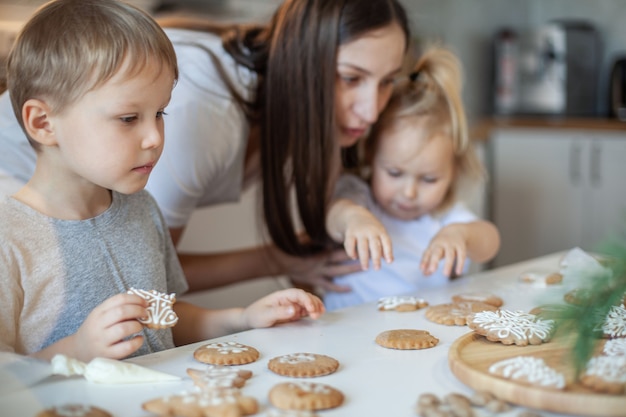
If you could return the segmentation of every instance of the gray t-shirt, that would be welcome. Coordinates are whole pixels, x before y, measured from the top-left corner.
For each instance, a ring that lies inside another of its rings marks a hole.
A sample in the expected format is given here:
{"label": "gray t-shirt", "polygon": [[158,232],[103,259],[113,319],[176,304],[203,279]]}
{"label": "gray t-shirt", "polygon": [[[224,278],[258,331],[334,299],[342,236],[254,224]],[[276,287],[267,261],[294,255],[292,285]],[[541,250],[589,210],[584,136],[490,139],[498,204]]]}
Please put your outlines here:
{"label": "gray t-shirt", "polygon": [[[166,225],[156,203],[146,190],[130,195],[125,195],[113,192],[112,205],[105,212],[91,219],[72,221],[50,218],[10,197],[0,197],[0,307],[0,350],[28,354],[38,351],[59,340],[76,332],[93,309],[112,296],[126,291],[131,287],[181,295],[188,288]],[[143,329],[144,344],[133,356],[141,355],[174,347],[171,329],[155,331]]]}

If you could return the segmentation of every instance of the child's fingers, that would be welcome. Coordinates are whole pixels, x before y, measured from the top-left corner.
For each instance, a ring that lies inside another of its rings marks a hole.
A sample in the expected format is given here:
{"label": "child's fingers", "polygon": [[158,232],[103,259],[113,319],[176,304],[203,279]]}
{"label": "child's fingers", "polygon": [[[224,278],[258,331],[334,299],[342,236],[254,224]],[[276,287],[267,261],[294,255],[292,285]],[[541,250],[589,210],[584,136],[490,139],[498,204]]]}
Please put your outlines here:
{"label": "child's fingers", "polygon": [[106,357],[113,359],[122,359],[127,357],[136,351],[142,346],[143,342],[143,338],[140,334],[129,339],[121,341],[115,344],[108,347]]}
{"label": "child's fingers", "polygon": [[346,253],[350,258],[351,259],[357,259],[357,242],[356,238],[352,237],[346,237],[344,241],[344,248]]}
{"label": "child's fingers", "polygon": [[386,233],[385,235],[381,236],[381,241],[383,253],[385,259],[387,263],[392,263],[393,261],[393,257],[392,242],[390,238]]}
{"label": "child's fingers", "polygon": [[382,248],[382,244],[379,238],[373,238],[369,240],[369,245],[370,257],[372,261],[373,268],[376,270],[379,270],[381,266],[381,259],[383,251]]}
{"label": "child's fingers", "polygon": [[358,255],[361,265],[363,271],[368,269],[370,253],[369,255],[369,242],[367,238],[359,238],[357,247]]}
{"label": "child's fingers", "polygon": [[453,270],[456,257],[456,253],[454,249],[450,248],[446,248],[444,252],[445,261],[444,262],[444,267],[443,271],[445,276],[450,277],[452,273],[452,269]]}

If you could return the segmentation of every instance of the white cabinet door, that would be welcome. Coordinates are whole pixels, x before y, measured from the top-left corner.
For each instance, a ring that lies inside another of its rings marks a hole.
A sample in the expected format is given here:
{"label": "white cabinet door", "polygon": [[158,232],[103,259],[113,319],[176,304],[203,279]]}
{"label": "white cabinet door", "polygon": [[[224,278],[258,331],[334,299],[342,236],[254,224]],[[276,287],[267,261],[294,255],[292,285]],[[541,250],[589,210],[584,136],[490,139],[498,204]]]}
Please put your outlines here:
{"label": "white cabinet door", "polygon": [[585,221],[583,225],[585,239],[584,245],[592,249],[612,239],[616,234],[621,234],[621,240],[625,238],[626,224],[626,133],[602,133],[594,132],[588,134],[589,138],[587,142],[589,171],[588,181],[584,200],[585,212]]}
{"label": "white cabinet door", "polygon": [[580,137],[564,131],[525,129],[497,130],[491,137],[489,161],[490,167],[490,177],[491,218],[500,230],[502,241],[501,248],[492,266],[500,266],[581,245],[582,234],[584,170],[580,163],[584,158],[584,143]]}

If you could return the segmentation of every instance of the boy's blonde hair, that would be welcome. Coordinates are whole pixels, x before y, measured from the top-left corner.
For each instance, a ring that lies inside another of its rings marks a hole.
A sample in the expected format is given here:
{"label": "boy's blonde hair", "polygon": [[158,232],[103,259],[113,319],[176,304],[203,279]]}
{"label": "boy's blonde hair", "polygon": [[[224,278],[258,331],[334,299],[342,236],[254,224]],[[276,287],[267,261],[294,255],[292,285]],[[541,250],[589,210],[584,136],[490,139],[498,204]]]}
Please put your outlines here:
{"label": "boy's blonde hair", "polygon": [[397,86],[387,106],[380,116],[365,144],[365,164],[370,165],[380,139],[397,121],[409,119],[417,121],[421,129],[415,132],[416,140],[428,140],[439,133],[452,138],[456,170],[453,182],[437,212],[445,211],[455,202],[466,180],[478,182],[486,178],[486,174],[469,137],[467,120],[462,101],[462,67],[460,61],[449,49],[436,45],[430,45],[423,52],[408,79]]}
{"label": "boy's blonde hair", "polygon": [[[176,57],[172,44],[159,25],[145,12],[131,5],[115,0],[53,0],[40,7],[22,29],[14,44],[7,61],[7,84],[15,114],[23,130],[22,107],[27,100],[35,98],[45,100],[55,114],[61,112],[89,91],[99,86],[114,76],[126,61],[130,58],[129,77],[139,72],[147,65],[159,65],[164,69],[172,71],[176,80],[178,76]],[[37,144],[29,138],[35,149]]]}

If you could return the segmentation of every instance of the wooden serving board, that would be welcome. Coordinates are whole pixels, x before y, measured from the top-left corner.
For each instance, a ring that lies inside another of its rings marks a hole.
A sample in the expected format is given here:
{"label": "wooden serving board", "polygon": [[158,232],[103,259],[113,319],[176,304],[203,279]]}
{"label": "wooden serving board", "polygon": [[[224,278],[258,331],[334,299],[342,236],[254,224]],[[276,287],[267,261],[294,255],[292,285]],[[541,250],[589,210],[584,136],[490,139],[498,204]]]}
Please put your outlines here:
{"label": "wooden serving board", "polygon": [[574,374],[568,354],[569,350],[566,344],[553,341],[539,345],[527,346],[504,345],[498,342],[492,342],[474,332],[470,332],[455,341],[449,350],[449,366],[458,379],[473,389],[487,391],[499,398],[518,405],[545,411],[586,416],[611,417],[626,417],[626,395],[613,395],[597,393],[574,382],[569,382],[565,390],[550,389],[530,386],[490,374],[487,369],[495,362],[521,355],[530,355],[543,358],[547,365],[564,374],[568,382],[574,380]]}

